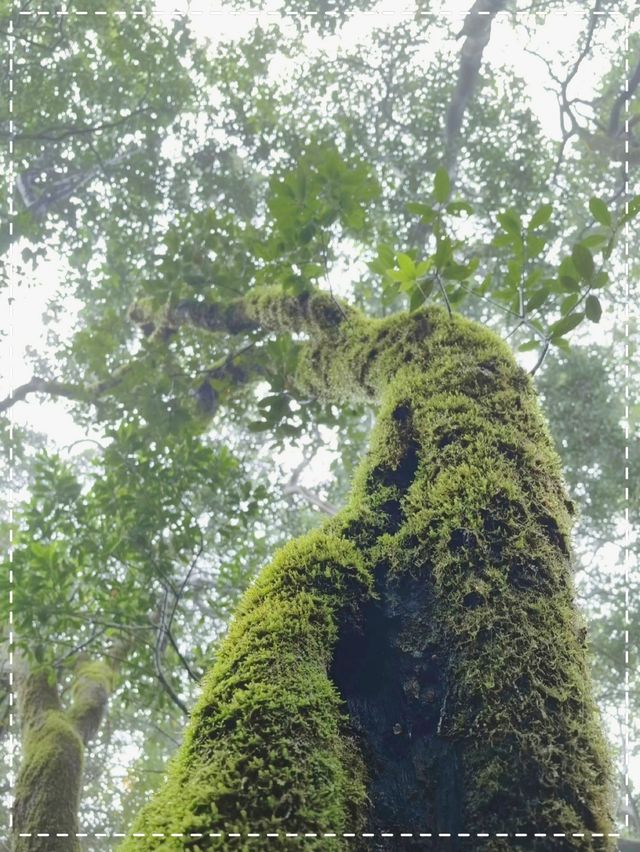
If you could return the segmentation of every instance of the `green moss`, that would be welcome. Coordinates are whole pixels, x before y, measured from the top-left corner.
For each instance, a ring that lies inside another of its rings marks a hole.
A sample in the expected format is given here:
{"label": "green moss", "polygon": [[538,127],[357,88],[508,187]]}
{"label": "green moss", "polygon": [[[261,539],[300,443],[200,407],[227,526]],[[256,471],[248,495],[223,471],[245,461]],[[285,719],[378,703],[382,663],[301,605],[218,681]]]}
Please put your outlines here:
{"label": "green moss", "polygon": [[[16,783],[14,812],[14,852],[75,852],[81,848],[75,834],[78,830],[77,819],[82,768],[83,744],[74,726],[59,706],[55,688],[49,682],[45,672],[28,676],[18,690],[21,711],[22,745],[21,764]],[[68,837],[55,837],[60,833],[68,833]],[[48,833],[47,837],[36,836]]]}
{"label": "green moss", "polygon": [[[170,771],[167,785],[141,816],[136,831],[186,835],[219,831],[322,831],[329,825],[347,831],[358,819],[366,795],[363,764],[346,727],[339,696],[327,674],[340,620],[354,617],[360,599],[369,593],[369,581],[360,556],[347,540],[317,532],[285,547],[245,597],[214,667],[207,678],[184,743]],[[183,841],[159,840],[132,841],[124,848],[184,848]],[[225,838],[188,843],[188,848],[226,848]]]}
{"label": "green moss", "polygon": [[[327,295],[296,299],[272,291],[254,294],[247,309],[259,326],[309,333],[298,376],[299,385],[332,400],[360,397],[378,401],[379,413],[368,452],[356,476],[349,505],[320,532],[285,547],[248,593],[207,681],[186,738],[163,790],[143,813],[135,829],[148,835],[124,848],[213,848],[229,841],[208,836],[210,832],[260,832],[251,848],[268,848],[267,832],[335,832],[368,830],[567,833],[559,849],[607,849],[611,844],[588,833],[610,831],[610,762],[592,696],[579,617],[574,606],[569,545],[571,520],[560,469],[529,378],[516,364],[508,347],[483,327],[435,309],[373,321],[350,309],[342,313]],[[192,842],[150,838],[152,832],[208,835]],[[518,841],[493,838],[482,843],[485,850],[518,849]],[[529,837],[522,848],[545,850],[549,840]]]}
{"label": "green moss", "polygon": [[[365,537],[360,533],[360,547],[369,549],[381,571],[387,571],[381,594],[392,600],[411,576],[417,593],[404,599],[403,624],[396,641],[401,659],[424,659],[426,649],[438,663],[438,678],[415,699],[414,718],[427,718],[430,703],[440,703],[437,726],[423,734],[427,752],[447,743],[461,756],[455,794],[465,819],[457,826],[439,824],[440,830],[602,832],[611,831],[610,760],[593,700],[579,616],[574,606],[569,547],[571,520],[559,466],[529,378],[517,366],[506,346],[485,330],[457,319],[439,326],[406,367],[406,358],[383,392],[380,413],[369,452],[358,474],[346,528],[352,530],[354,516],[367,517]],[[606,848],[608,841],[566,838],[564,848]],[[436,822],[446,817],[434,798],[432,814]],[[416,663],[414,682],[425,676],[425,666]],[[416,604],[423,585],[427,590],[422,608]],[[486,848],[515,848],[493,840]],[[407,466],[411,469],[410,483],[401,482]],[[367,542],[372,530],[377,531],[374,546]]]}
{"label": "green moss", "polygon": [[91,741],[97,733],[105,713],[108,700],[114,685],[114,669],[104,660],[82,660],[76,667],[72,689],[72,703],[68,713],[69,717],[82,737],[85,744]]}

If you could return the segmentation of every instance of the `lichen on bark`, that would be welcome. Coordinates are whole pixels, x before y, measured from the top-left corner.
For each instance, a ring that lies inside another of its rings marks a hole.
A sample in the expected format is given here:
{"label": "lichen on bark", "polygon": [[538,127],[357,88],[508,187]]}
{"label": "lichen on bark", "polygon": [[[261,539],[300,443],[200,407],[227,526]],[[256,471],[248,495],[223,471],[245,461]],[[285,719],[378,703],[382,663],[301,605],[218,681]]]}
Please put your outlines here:
{"label": "lichen on bark", "polygon": [[[508,347],[486,328],[435,308],[373,321],[321,294],[291,298],[272,290],[255,294],[234,308],[234,322],[267,330],[306,332],[296,385],[334,401],[365,397],[379,406],[378,419],[346,508],[316,533],[286,547],[249,590],[213,668],[164,788],[142,813],[134,830],[146,836],[124,844],[127,849],[225,848],[227,832],[258,833],[251,848],[268,848],[267,832],[335,833],[334,846],[358,845],[358,839],[342,840],[343,832],[379,831],[452,833],[446,848],[476,848],[456,834],[487,832],[483,850],[546,849],[549,841],[532,835],[561,833],[553,849],[609,849],[612,842],[592,835],[610,832],[610,764],[591,690],[581,621],[573,601],[570,548],[571,508],[565,494],[559,460],[553,448],[529,377],[518,367]],[[179,321],[220,332],[222,313],[210,306],[191,317],[183,304]],[[327,846],[327,838],[306,838],[305,846]]]}

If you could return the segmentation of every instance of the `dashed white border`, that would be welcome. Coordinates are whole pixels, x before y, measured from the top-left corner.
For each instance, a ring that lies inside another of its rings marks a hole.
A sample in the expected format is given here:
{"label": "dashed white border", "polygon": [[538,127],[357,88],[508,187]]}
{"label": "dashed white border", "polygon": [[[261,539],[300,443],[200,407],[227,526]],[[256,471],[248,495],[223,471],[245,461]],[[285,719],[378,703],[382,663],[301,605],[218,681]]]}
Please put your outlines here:
{"label": "dashed white border", "polygon": [[[630,562],[629,469],[630,422],[629,417],[630,347],[629,339],[630,277],[628,222],[623,229],[623,246],[625,286],[624,336],[624,495],[625,530],[623,548],[624,582],[624,696],[623,772],[625,783],[625,828],[629,829],[629,759],[630,689],[629,628],[630,624],[629,601]],[[428,833],[424,832],[302,833],[297,832],[249,833],[136,833],[76,832],[76,838],[143,838],[147,837],[164,838],[261,838],[382,838],[510,838],[619,838],[619,833],[576,832],[572,833]],[[14,63],[15,42],[13,16],[17,14],[11,1],[8,29],[8,64],[9,160],[7,172],[9,249],[7,266],[8,284],[9,399],[13,396],[14,332],[13,318],[15,259],[13,240],[15,211],[13,189],[15,179],[14,148]],[[8,503],[9,527],[9,766],[8,778],[10,788],[9,831],[13,831],[13,812],[17,739],[15,732],[14,635],[13,630],[14,578],[13,425],[12,406],[8,411],[9,434],[9,499]],[[629,103],[627,99],[625,106],[624,177],[625,213],[629,213],[629,156],[630,148]],[[61,9],[53,11],[17,10],[18,16],[109,16],[106,10],[89,11]],[[630,84],[629,50],[631,30],[628,19],[625,19],[625,86],[628,93]],[[249,15],[248,11],[213,9],[209,10],[190,10],[188,15]],[[394,9],[360,13],[367,15],[421,15],[414,9]],[[116,11],[110,13],[118,18],[146,16],[146,10]],[[20,833],[19,837],[70,837],[69,833]],[[181,17],[181,12],[156,10],[152,16]],[[466,17],[466,11],[451,12],[448,17]],[[614,16],[620,13],[595,11],[598,16]],[[260,10],[261,14],[281,16],[281,12]],[[311,13],[304,17],[318,17]]]}
{"label": "dashed white border", "polygon": [[[9,354],[8,362],[9,386],[9,398],[12,399],[14,384],[13,376],[14,356],[13,338],[14,332],[13,312],[15,267],[13,238],[15,210],[14,205],[14,184],[15,180],[14,163],[14,56],[15,38],[13,32],[13,1],[9,8],[8,40],[9,44],[8,58],[9,70],[8,82],[9,140],[9,161],[7,173],[8,187],[8,222],[9,246],[7,270],[8,278],[8,315],[9,327],[8,332]],[[14,580],[13,562],[14,552],[14,499],[13,476],[13,410],[11,406],[8,413],[9,443],[9,467],[8,478],[9,492],[8,505],[9,527],[9,546],[8,550],[9,568],[9,637],[9,757],[8,778],[10,789],[9,832],[13,830],[13,810],[15,783],[16,748],[14,703],[15,699],[14,668],[14,634],[13,630]]]}
{"label": "dashed white border", "polygon": [[[630,717],[629,602],[630,561],[631,555],[630,545],[629,488],[629,456],[630,434],[629,408],[630,358],[629,323],[630,303],[629,222],[624,225],[623,254],[623,271],[625,282],[624,339],[624,505],[625,527],[623,550],[624,578],[624,609],[623,618],[624,640],[624,695],[623,768],[625,791],[624,801],[625,805],[625,828],[629,829],[630,817],[629,765],[630,757],[630,748],[629,735]],[[624,147],[624,176],[625,214],[629,213],[629,198],[630,104],[628,99],[625,104],[624,123],[625,136]],[[630,25],[627,19],[625,30],[625,86],[628,93],[630,85],[630,64],[629,59],[630,37]]]}
{"label": "dashed white border", "polygon": [[19,833],[18,836],[23,838],[36,837],[67,837],[72,836],[80,838],[94,837],[111,838],[190,838],[194,839],[205,838],[253,839],[262,837],[277,839],[300,838],[448,838],[488,839],[493,838],[564,838],[569,837],[590,839],[619,838],[620,833],[575,832],[571,833],[564,832],[550,833],[535,832],[523,833],[514,832],[476,833],[462,832],[458,833],[396,832],[344,832],[340,833],[328,832],[263,832],[236,832],[174,833],[151,832],[111,833],[104,832],[86,833],[42,833]]}

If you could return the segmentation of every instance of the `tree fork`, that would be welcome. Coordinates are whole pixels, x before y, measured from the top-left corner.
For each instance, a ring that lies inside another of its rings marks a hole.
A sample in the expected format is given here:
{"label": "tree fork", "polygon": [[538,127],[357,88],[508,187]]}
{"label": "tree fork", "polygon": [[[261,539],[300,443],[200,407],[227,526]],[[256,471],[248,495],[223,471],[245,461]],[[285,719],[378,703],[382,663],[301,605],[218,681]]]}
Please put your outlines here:
{"label": "tree fork", "polygon": [[[14,809],[13,852],[77,852],[81,847],[75,835],[78,830],[77,815],[79,802],[83,755],[83,744],[81,736],[62,708],[56,684],[49,680],[49,671],[24,674],[17,682],[17,693],[22,735],[22,759],[16,785]],[[65,833],[68,837],[57,837]]]}
{"label": "tree fork", "polygon": [[13,815],[13,852],[76,852],[80,851],[78,816],[85,746],[95,737],[102,721],[115,678],[115,667],[105,662],[81,658],[76,667],[70,707],[62,707],[54,672],[46,669],[30,672],[22,671],[17,679],[17,696],[22,738],[22,757],[17,779]]}
{"label": "tree fork", "polygon": [[[250,841],[257,850],[270,846],[269,832],[318,834],[304,839],[305,846],[353,847],[362,831],[451,833],[438,849],[547,849],[552,835],[555,849],[611,849],[611,831],[610,762],[591,693],[582,623],[574,605],[569,540],[572,509],[564,490],[559,459],[552,446],[531,382],[505,344],[482,326],[433,308],[373,321],[321,294],[294,298],[268,290],[236,303],[233,323],[261,330],[307,332],[296,384],[337,402],[356,396],[378,401],[379,413],[369,449],[358,470],[348,505],[319,531],[285,547],[247,593],[206,682],[183,743],[162,790],[143,811],[134,829],[146,837],[125,842],[125,849],[224,849],[228,832],[259,834]],[[223,312],[212,305],[192,311],[183,304],[169,321],[232,332]],[[343,832],[356,832],[356,839],[342,840]],[[490,834],[474,843],[477,832]]]}

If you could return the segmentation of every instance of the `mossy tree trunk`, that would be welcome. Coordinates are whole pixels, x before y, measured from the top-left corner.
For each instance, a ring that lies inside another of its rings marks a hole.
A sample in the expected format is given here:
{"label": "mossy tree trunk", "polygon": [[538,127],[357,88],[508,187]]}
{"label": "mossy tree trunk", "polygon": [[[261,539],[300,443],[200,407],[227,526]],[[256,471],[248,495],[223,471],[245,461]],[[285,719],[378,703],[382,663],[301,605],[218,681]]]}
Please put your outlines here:
{"label": "mossy tree trunk", "polygon": [[[582,622],[573,602],[569,538],[572,508],[565,495],[560,468],[528,376],[517,366],[508,347],[485,328],[433,308],[374,322],[323,295],[288,297],[269,290],[224,308],[183,303],[162,321],[170,329],[185,323],[215,332],[237,333],[251,329],[306,332],[296,384],[334,402],[365,396],[380,405],[377,422],[346,508],[320,530],[284,547],[246,595],[204,688],[186,736],[162,790],[141,815],[134,830],[146,836],[124,844],[127,849],[225,849],[231,833],[254,835],[251,848],[271,848],[270,833],[308,834],[304,846],[327,847],[326,833],[335,833],[334,847],[358,846],[363,833],[451,833],[436,848],[531,849],[607,849],[612,841],[594,836],[611,831],[609,760],[591,693]],[[140,306],[136,319],[150,322]]]}
{"label": "mossy tree trunk", "polygon": [[84,748],[97,735],[113,684],[114,672],[107,662],[82,660],[76,668],[72,690],[72,699],[68,708],[63,707],[54,669],[43,669],[33,672],[22,671],[17,679],[17,693],[21,735],[21,762],[17,778],[13,815],[13,852],[76,852],[80,851],[78,817]]}

